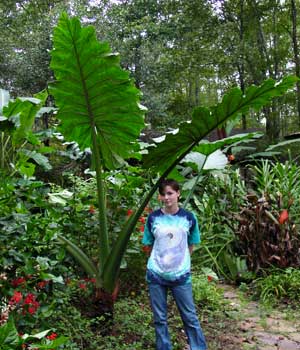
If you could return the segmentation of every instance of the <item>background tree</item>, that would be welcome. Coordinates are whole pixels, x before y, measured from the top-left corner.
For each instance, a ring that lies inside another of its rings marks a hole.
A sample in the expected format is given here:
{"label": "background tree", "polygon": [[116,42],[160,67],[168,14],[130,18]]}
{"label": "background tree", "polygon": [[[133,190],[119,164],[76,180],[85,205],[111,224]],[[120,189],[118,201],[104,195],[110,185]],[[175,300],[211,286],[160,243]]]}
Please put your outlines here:
{"label": "background tree", "polygon": [[[299,3],[290,1],[252,0],[225,0],[217,2],[210,0],[193,1],[181,0],[177,1],[135,0],[109,1],[83,0],[51,0],[43,2],[32,0],[10,1],[0,3],[0,11],[2,18],[0,35],[5,45],[0,50],[0,86],[10,90],[13,96],[30,95],[44,88],[47,81],[52,80],[52,74],[48,67],[51,45],[49,35],[61,11],[66,10],[69,14],[76,15],[86,24],[93,24],[96,28],[98,38],[109,42],[114,50],[121,54],[123,67],[129,70],[137,85],[143,91],[143,103],[148,107],[147,122],[149,131],[162,130],[175,126],[178,121],[185,120],[195,105],[209,106],[215,104],[223,93],[231,87],[238,85],[243,90],[253,83],[258,84],[268,77],[280,78],[294,70],[295,50],[298,38],[291,28],[294,28],[292,12],[299,11]],[[241,127],[265,127],[270,140],[275,140],[298,127],[296,95],[292,93],[273,103],[258,114],[249,114],[247,120],[243,117]]]}

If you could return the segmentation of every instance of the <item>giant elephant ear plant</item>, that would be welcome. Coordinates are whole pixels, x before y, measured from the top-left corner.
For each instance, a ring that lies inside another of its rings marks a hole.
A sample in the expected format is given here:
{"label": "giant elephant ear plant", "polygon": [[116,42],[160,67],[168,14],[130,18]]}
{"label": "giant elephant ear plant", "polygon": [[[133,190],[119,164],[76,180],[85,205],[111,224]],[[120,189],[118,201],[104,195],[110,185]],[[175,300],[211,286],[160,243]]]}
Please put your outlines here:
{"label": "giant elephant ear plant", "polygon": [[57,117],[61,120],[60,130],[68,141],[76,141],[81,149],[91,148],[96,172],[99,213],[99,269],[86,257],[84,253],[69,244],[68,249],[76,252],[76,257],[88,272],[96,278],[96,284],[98,288],[102,287],[101,278],[104,265],[110,250],[108,238],[103,175],[103,168],[112,169],[120,165],[121,160],[129,156],[132,149],[131,143],[139,136],[141,130],[144,126],[143,112],[138,103],[139,92],[129,78],[129,74],[120,68],[118,56],[111,53],[108,44],[97,42],[94,27],[81,27],[78,18],[69,19],[65,13],[60,18],[58,25],[54,31],[51,67],[55,74],[56,82],[50,85],[50,91],[54,98],[59,110]]}
{"label": "giant elephant ear plant", "polygon": [[125,224],[114,245],[110,248],[106,217],[105,196],[105,188],[103,176],[103,168],[113,169],[129,156],[132,149],[132,143],[138,136],[144,125],[143,112],[138,104],[139,92],[134,86],[127,73],[120,68],[118,57],[110,52],[108,45],[98,42],[93,27],[81,27],[79,20],[75,18],[70,19],[63,13],[54,32],[51,67],[57,80],[49,87],[59,109],[60,129],[67,140],[76,141],[82,149],[86,147],[91,147],[96,173],[97,181],[99,216],[99,253],[97,265],[87,255],[70,241],[61,236],[57,237],[89,274],[96,278],[97,296],[102,297],[112,293],[117,279],[122,258],[131,234],[148,201],[157,189],[160,179],[168,175],[172,170],[207,134],[227,120],[246,113],[251,108],[258,109],[275,97],[281,95],[294,85],[296,79],[291,77],[286,78],[277,86],[273,80],[269,80],[259,87],[251,86],[244,95],[239,89],[234,89],[224,96],[223,101],[211,108],[195,108],[191,122],[184,124],[176,135],[167,136],[164,142],[150,149],[143,161],[145,166],[153,169],[162,175],[141,201],[135,212]]}

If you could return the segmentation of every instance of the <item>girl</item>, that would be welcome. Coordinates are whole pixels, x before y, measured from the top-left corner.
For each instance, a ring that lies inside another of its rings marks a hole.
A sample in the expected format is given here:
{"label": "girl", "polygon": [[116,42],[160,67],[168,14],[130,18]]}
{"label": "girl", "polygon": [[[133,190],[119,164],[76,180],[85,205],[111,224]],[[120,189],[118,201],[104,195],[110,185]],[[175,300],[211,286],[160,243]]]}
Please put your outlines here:
{"label": "girl", "polygon": [[146,278],[148,283],[151,305],[154,317],[154,322],[156,338],[156,350],[171,350],[172,348],[168,331],[167,318],[167,292],[170,290],[178,308],[182,319],[190,348],[190,350],[206,350],[207,348],[204,336],[200,325],[198,319],[193,299],[190,270],[191,261],[190,256],[192,252],[194,244],[200,243],[200,233],[196,217],[190,212],[178,207],[178,203],[180,192],[178,183],[170,178],[162,181],[159,187],[160,198],[164,204],[163,208],[157,210],[150,214],[146,223],[142,242],[148,249],[150,256],[148,260]]}

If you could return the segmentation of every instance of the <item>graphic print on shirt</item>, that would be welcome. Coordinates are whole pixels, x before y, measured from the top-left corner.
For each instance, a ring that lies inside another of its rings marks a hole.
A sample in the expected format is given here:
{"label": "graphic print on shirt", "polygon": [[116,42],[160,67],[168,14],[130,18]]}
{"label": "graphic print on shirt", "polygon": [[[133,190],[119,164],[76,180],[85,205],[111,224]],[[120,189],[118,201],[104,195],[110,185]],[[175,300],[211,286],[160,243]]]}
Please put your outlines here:
{"label": "graphic print on shirt", "polygon": [[189,232],[189,222],[186,217],[178,216],[175,217],[170,215],[163,215],[156,217],[153,223],[153,233],[155,237],[155,244],[154,255],[153,257],[156,264],[162,272],[168,272],[175,271],[181,267],[186,257],[187,243],[187,232]]}

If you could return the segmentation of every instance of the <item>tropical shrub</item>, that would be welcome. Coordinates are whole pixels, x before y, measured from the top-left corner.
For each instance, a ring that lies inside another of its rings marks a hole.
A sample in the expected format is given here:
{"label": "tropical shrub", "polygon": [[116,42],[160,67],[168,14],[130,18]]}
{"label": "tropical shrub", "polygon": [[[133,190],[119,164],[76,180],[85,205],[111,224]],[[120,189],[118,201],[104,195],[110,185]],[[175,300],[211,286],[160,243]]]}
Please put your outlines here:
{"label": "tropical shrub", "polygon": [[54,108],[44,106],[47,97],[47,93],[43,92],[36,94],[34,98],[18,98],[15,100],[10,99],[9,92],[0,88],[0,144],[1,148],[0,157],[0,163],[1,171],[11,175],[18,174],[24,177],[29,178],[34,175],[36,166],[39,165],[47,171],[51,169],[48,159],[44,154],[52,151],[50,147],[45,147],[37,133],[33,132],[34,121],[44,113],[52,111]]}
{"label": "tropical shrub", "polygon": [[282,268],[291,266],[296,267],[300,266],[300,259],[299,246],[300,242],[299,219],[300,173],[300,168],[291,161],[287,161],[283,164],[279,163],[273,163],[269,161],[264,161],[260,164],[249,167],[253,173],[251,184],[251,189],[246,197],[247,201],[236,218],[239,222],[239,226],[236,232],[239,239],[239,246],[243,255],[247,256],[247,264],[249,269],[256,272],[263,268],[274,266]]}
{"label": "tropical shrub", "polygon": [[0,337],[1,349],[6,350],[11,350],[15,349],[17,350],[26,348],[35,349],[33,348],[46,349],[57,349],[63,344],[67,343],[67,337],[59,336],[55,333],[48,330],[33,334],[19,334],[15,326],[12,317],[10,320],[1,326],[0,322]]}
{"label": "tropical shrub", "polygon": [[217,280],[215,278],[213,273],[209,274],[201,273],[193,273],[193,291],[195,303],[199,306],[202,311],[220,311],[224,305],[223,290],[216,285]]}
{"label": "tropical shrub", "polygon": [[[1,252],[0,261],[1,268],[0,275],[0,286],[1,290],[0,301],[0,318],[4,335],[7,331],[13,334],[15,329],[24,335],[16,337],[9,338],[18,349],[23,344],[38,344],[42,348],[55,348],[66,341],[61,338],[64,334],[64,328],[59,332],[48,319],[55,311],[60,301],[55,292],[64,284],[63,275],[67,274],[67,269],[62,263],[65,255],[64,249],[54,244],[54,238],[57,233],[57,226],[53,217],[49,216],[50,205],[46,199],[50,191],[50,187],[41,182],[28,180],[1,177],[0,186],[0,248]],[[57,339],[49,339],[44,337],[50,336],[51,332],[58,334]]]}
{"label": "tropical shrub", "polygon": [[[1,255],[0,260],[3,271],[7,273],[10,277],[14,278],[18,275],[31,275],[41,272],[45,272],[45,266],[48,272],[54,273],[60,259],[60,248],[55,245],[51,245],[51,241],[56,233],[56,227],[51,218],[46,215],[49,205],[45,198],[49,192],[49,186],[45,185],[41,182],[18,179],[4,178],[0,180],[0,239]],[[46,263],[51,261],[53,258],[53,263]]]}
{"label": "tropical shrub", "polygon": [[238,227],[238,222],[233,218],[233,214],[239,212],[245,201],[246,186],[240,175],[239,171],[228,165],[222,172],[211,172],[204,176],[198,186],[190,203],[191,207],[198,214],[202,242],[200,246],[193,255],[193,260],[197,267],[207,267],[211,268],[221,276],[234,281],[241,279],[241,274],[246,272],[242,262],[237,263],[244,258],[239,256],[239,252],[237,248],[237,239],[234,233]]}
{"label": "tropical shrub", "polygon": [[287,302],[287,303],[291,302],[298,305],[300,298],[299,292],[300,286],[300,271],[294,268],[280,269],[276,268],[272,268],[269,270],[264,272],[264,276],[255,280],[253,284],[254,294],[255,296],[264,302],[269,303]]}

